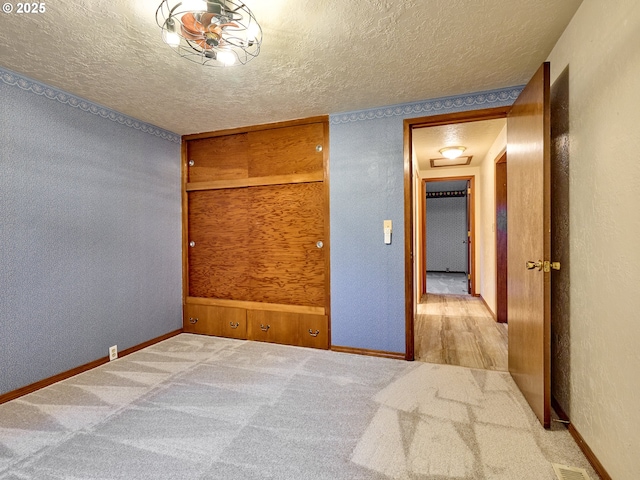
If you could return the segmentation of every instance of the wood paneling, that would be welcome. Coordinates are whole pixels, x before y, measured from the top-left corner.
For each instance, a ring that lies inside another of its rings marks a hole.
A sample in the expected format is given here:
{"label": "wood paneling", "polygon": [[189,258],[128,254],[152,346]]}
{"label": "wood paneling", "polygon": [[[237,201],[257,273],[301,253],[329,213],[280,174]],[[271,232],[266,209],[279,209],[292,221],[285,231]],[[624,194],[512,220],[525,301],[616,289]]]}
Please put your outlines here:
{"label": "wood paneling", "polygon": [[234,189],[232,190],[215,190],[189,193],[188,233],[188,242],[196,242],[194,247],[187,246],[189,258],[189,276],[188,295],[194,297],[202,297],[239,300],[246,300],[251,297],[250,264],[252,257],[248,252],[252,252],[249,246],[251,232],[248,220],[249,210],[249,189]]}
{"label": "wood paneling", "polygon": [[312,306],[325,306],[324,248],[315,246],[318,241],[326,241],[324,234],[324,195],[322,183],[308,183],[265,187],[255,187],[250,190],[250,237],[247,251],[250,257],[250,287],[242,299],[251,301]]}
{"label": "wood paneling", "polygon": [[324,147],[324,131],[322,122],[312,124],[265,130],[254,131],[248,133],[249,151],[249,177],[258,177],[319,172],[323,172],[323,152],[315,150],[317,145]]}
{"label": "wood paneling", "polygon": [[231,136],[225,136],[201,139],[188,142],[187,161],[194,161],[194,165],[188,167],[188,183],[221,180],[242,179],[248,177],[248,149],[247,134],[238,134]]}
{"label": "wood paneling", "polygon": [[241,339],[245,339],[247,335],[247,319],[246,310],[242,309],[203,305],[188,304],[184,306],[184,316],[183,329],[185,333],[193,333]]}
{"label": "wood paneling", "polygon": [[550,274],[536,269],[528,270],[525,266],[526,262],[550,260],[550,196],[549,181],[550,141],[549,64],[545,63],[534,76],[515,102],[507,118],[508,191],[508,267],[509,371],[534,412],[545,427],[550,425]]}

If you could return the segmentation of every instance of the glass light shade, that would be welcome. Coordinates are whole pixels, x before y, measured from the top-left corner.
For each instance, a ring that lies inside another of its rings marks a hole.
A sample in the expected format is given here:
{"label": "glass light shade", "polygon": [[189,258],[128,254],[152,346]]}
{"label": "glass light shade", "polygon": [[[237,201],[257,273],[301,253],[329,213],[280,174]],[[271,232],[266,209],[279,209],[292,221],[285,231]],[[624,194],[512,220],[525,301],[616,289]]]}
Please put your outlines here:
{"label": "glass light shade", "polygon": [[439,150],[440,153],[445,157],[449,159],[454,159],[462,155],[462,154],[466,149],[466,147],[461,146],[458,146],[454,147],[446,147]]}

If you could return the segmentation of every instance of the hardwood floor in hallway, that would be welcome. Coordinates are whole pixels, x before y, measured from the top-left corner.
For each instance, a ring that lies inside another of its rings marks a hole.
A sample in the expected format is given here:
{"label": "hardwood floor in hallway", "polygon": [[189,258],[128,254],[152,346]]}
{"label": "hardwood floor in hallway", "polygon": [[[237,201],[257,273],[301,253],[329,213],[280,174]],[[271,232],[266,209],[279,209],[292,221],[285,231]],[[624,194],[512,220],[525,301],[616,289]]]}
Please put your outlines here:
{"label": "hardwood floor in hallway", "polygon": [[507,347],[508,335],[507,325],[496,322],[480,298],[468,295],[426,294],[422,298],[418,308],[415,329],[415,359],[423,362],[464,366],[473,368],[502,371],[508,371],[508,351]]}

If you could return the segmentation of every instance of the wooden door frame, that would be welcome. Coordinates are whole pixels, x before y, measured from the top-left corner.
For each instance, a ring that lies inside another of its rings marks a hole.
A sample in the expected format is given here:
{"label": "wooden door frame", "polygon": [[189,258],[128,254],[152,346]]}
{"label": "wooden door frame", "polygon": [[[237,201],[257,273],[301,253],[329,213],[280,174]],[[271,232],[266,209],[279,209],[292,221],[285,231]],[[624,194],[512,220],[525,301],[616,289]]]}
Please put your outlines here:
{"label": "wooden door frame", "polygon": [[470,249],[470,257],[468,260],[470,269],[469,273],[471,281],[471,295],[476,297],[476,283],[475,279],[476,265],[476,259],[475,250],[476,246],[475,233],[475,175],[462,175],[460,176],[422,178],[422,196],[421,200],[424,204],[424,214],[420,220],[423,240],[418,247],[420,252],[422,281],[422,294],[426,294],[426,257],[427,253],[426,242],[426,215],[428,214],[426,202],[426,185],[430,182],[455,181],[468,181],[470,190],[469,194],[469,209],[468,216],[470,232],[469,240],[472,246]]}
{"label": "wooden door frame", "polygon": [[414,128],[436,126],[505,118],[511,106],[490,108],[466,111],[447,114],[405,119],[403,123],[404,169],[404,226],[405,248],[405,360],[414,360],[414,338],[415,310],[416,304],[414,296],[415,269],[413,252],[415,251],[414,232],[413,169],[412,132]]}

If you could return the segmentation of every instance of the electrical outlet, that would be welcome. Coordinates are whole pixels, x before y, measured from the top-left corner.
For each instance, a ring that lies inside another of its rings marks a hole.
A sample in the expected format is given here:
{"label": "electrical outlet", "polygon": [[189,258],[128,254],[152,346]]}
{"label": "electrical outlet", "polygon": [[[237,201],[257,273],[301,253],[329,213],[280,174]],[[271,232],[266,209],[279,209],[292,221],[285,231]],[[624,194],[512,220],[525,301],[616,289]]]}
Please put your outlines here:
{"label": "electrical outlet", "polygon": [[117,345],[116,345],[109,347],[109,360],[112,361],[117,359],[118,358],[118,354]]}

